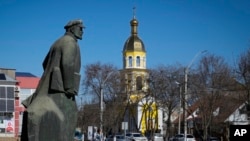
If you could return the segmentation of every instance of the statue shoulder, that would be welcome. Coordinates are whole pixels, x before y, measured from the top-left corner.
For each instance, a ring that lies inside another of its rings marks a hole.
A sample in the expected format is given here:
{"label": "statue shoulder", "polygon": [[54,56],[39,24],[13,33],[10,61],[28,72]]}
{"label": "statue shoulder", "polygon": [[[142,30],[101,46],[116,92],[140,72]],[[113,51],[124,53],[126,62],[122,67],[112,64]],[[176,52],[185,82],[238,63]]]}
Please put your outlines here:
{"label": "statue shoulder", "polygon": [[69,35],[66,34],[59,39],[65,42],[69,42],[76,43],[76,40],[74,39],[75,38]]}
{"label": "statue shoulder", "polygon": [[60,47],[69,46],[73,47],[76,46],[77,46],[77,41],[72,37],[68,35],[66,35],[62,36],[61,38],[59,38],[58,42],[57,42]]}

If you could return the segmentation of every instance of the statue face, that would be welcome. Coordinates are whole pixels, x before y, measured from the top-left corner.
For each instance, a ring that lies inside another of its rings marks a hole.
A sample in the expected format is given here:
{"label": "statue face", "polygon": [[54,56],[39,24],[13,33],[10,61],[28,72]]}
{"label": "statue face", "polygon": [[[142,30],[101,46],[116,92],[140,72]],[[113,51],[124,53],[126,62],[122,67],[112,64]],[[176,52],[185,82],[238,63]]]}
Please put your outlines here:
{"label": "statue face", "polygon": [[78,25],[77,25],[73,27],[71,31],[72,31],[73,34],[76,38],[81,40],[82,39],[83,31],[83,27]]}

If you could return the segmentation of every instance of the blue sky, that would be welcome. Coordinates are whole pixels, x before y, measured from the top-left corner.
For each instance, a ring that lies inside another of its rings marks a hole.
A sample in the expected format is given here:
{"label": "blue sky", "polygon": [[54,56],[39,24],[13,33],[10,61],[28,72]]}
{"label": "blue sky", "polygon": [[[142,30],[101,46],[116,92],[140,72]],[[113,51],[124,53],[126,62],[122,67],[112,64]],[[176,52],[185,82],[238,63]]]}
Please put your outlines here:
{"label": "blue sky", "polygon": [[179,63],[183,65],[188,65],[195,55],[202,50],[206,50],[210,53],[224,57],[227,62],[232,64],[242,52],[246,51],[250,46],[250,0],[0,0],[0,16],[1,20],[0,25],[0,68],[13,68],[19,71],[30,72],[40,77],[43,73],[42,64],[43,60],[50,47],[54,41],[64,34],[64,25],[70,20],[79,18],[83,20],[86,27],[83,39],[79,41],[82,57],[82,66],[99,61],[103,63],[111,63],[115,65],[119,68],[122,68],[122,51],[124,43],[130,35],[130,21],[133,16],[133,12],[132,8],[136,5],[136,17],[139,22],[138,32],[145,45],[147,53],[147,67],[152,68],[161,64],[168,65]]}

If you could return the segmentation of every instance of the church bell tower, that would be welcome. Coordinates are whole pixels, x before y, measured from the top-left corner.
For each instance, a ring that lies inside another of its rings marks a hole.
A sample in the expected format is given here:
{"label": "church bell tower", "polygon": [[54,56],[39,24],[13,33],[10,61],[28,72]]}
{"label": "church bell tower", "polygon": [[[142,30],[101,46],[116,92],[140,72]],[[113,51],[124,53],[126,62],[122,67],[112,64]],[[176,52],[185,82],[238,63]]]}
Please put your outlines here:
{"label": "church bell tower", "polygon": [[126,89],[130,96],[129,96],[132,101],[134,101],[132,97],[136,97],[137,98],[143,95],[144,95],[148,88],[147,80],[148,76],[148,73],[146,67],[146,52],[145,47],[143,41],[139,38],[138,33],[138,27],[139,23],[135,16],[135,8],[133,12],[133,17],[131,21],[130,22],[131,30],[131,34],[129,38],[126,41],[124,45],[122,53],[123,55],[123,67],[122,72],[123,78],[127,83]]}
{"label": "church bell tower", "polygon": [[149,86],[148,81],[149,75],[148,71],[146,67],[146,50],[143,41],[139,38],[138,31],[138,27],[139,23],[135,16],[135,8],[133,12],[133,17],[130,22],[131,30],[131,34],[126,41],[123,48],[122,55],[123,63],[123,67],[121,71],[122,82],[125,82],[123,88],[127,99],[124,117],[124,121],[128,123],[128,131],[132,132],[139,130],[143,135],[147,131],[158,131],[158,129],[163,130],[162,117],[162,112],[158,107],[152,96],[150,96],[148,89]]}

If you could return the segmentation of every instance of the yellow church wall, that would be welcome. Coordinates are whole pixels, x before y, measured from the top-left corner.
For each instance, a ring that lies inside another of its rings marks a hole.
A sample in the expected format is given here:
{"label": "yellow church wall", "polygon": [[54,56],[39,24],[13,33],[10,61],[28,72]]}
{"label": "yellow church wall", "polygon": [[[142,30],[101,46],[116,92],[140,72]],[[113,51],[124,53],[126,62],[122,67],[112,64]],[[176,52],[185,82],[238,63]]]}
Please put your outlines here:
{"label": "yellow church wall", "polygon": [[133,57],[140,56],[145,57],[146,55],[146,53],[141,51],[126,51],[125,56],[135,56]]}
{"label": "yellow church wall", "polygon": [[128,67],[129,62],[128,62],[127,58],[129,57],[130,55],[133,59],[133,62],[131,67],[134,68],[138,68],[138,66],[136,66],[136,57],[139,56],[140,56],[141,60],[141,66],[140,64],[139,68],[146,68],[146,59],[145,61],[146,57],[146,53],[141,51],[127,51],[126,50],[124,58],[125,57],[126,59],[123,61],[127,61],[126,63],[124,62],[126,65],[127,63],[126,67]]}
{"label": "yellow church wall", "polygon": [[141,121],[142,119],[141,124],[141,132],[144,134],[146,130],[147,130],[147,126],[152,126],[150,127],[148,127],[149,130],[151,128],[151,130],[153,129],[157,130],[158,128],[158,111],[157,107],[155,103],[151,103],[153,104],[146,104],[142,105],[142,116]]}

